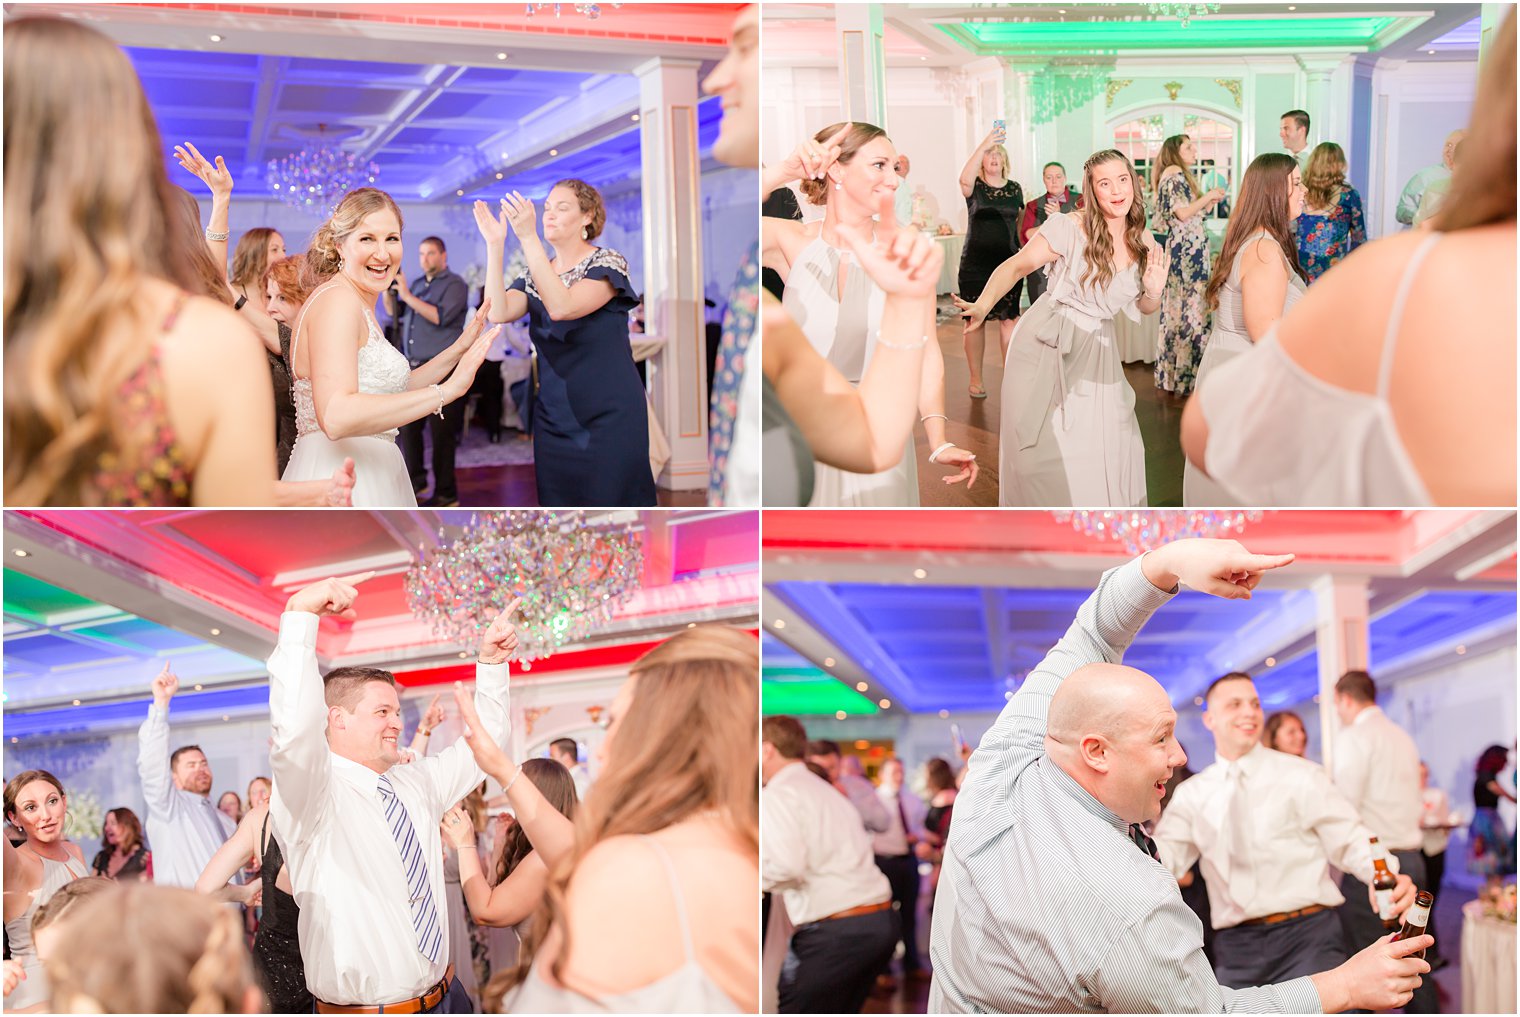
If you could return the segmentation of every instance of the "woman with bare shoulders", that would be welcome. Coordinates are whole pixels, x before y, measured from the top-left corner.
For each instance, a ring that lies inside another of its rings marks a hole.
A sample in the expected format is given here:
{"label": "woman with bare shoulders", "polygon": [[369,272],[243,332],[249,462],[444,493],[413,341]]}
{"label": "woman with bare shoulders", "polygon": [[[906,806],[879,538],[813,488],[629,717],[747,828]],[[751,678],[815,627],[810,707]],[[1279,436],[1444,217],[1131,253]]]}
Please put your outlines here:
{"label": "woman with bare shoulders", "polygon": [[415,495],[396,437],[400,426],[436,412],[467,393],[497,328],[482,336],[489,300],[473,317],[457,341],[418,369],[385,340],[372,308],[402,264],[402,214],[389,194],[366,186],[349,192],[314,234],[307,253],[306,276],[312,286],[293,330],[291,361],[298,436],[282,479],[289,481],[313,480],[329,475],[349,457],[357,464],[352,505],[375,507],[415,507]]}

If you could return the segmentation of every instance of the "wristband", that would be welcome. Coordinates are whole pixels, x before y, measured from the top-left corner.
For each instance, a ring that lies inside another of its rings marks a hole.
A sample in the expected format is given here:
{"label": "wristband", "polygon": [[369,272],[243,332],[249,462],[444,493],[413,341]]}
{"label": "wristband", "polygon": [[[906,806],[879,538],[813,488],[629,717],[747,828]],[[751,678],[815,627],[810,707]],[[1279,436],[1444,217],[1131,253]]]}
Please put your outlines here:
{"label": "wristband", "polygon": [[218,232],[207,228],[204,232],[205,238],[211,242],[224,242],[228,240],[230,235],[227,231]]}

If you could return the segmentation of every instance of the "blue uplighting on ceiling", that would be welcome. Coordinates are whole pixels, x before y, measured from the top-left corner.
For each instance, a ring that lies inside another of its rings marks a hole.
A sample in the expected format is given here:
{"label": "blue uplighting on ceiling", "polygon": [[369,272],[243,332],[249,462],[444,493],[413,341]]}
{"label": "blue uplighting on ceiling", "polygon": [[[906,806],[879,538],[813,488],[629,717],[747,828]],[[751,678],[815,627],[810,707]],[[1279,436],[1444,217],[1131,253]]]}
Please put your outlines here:
{"label": "blue uplighting on ceiling", "polygon": [[[147,698],[25,712],[9,712],[5,713],[4,732],[7,739],[78,733],[141,724],[153,699]],[[183,692],[174,699],[171,712],[176,722],[214,719],[224,715],[245,715],[251,713],[267,713],[269,701],[268,685],[254,685],[222,690],[208,690],[196,693]]]}
{"label": "blue uplighting on ceiling", "polygon": [[[900,705],[912,712],[996,710],[1067,629],[1089,591],[1081,589],[1018,589],[784,582],[767,587],[862,668]],[[1272,709],[1303,702],[1318,691],[1317,658],[1312,651],[1264,669],[1258,662],[1313,625],[1313,598],[1301,590],[1257,590],[1249,603],[1227,601],[1186,590],[1155,614],[1125,655],[1125,662],[1154,676],[1181,709],[1216,676],[1238,666],[1254,668],[1265,707]],[[1374,619],[1369,630],[1372,668],[1394,666],[1427,647],[1453,647],[1464,640],[1515,628],[1516,594],[1442,590],[1419,595]],[[767,644],[767,663],[797,656],[789,650],[773,652]],[[1236,660],[1232,655],[1254,652],[1255,660]]]}

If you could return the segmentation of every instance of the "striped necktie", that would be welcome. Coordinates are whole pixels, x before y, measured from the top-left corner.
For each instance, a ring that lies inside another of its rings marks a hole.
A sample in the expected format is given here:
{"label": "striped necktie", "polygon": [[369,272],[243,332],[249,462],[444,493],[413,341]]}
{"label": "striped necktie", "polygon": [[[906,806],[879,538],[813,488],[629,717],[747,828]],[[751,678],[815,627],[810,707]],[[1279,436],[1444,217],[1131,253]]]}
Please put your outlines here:
{"label": "striped necktie", "polygon": [[387,776],[382,774],[378,779],[378,789],[385,812],[386,821],[398,849],[410,896],[409,902],[418,950],[431,962],[437,962],[442,950],[442,930],[437,909],[429,883],[429,870],[413,825],[402,802],[398,798]]}

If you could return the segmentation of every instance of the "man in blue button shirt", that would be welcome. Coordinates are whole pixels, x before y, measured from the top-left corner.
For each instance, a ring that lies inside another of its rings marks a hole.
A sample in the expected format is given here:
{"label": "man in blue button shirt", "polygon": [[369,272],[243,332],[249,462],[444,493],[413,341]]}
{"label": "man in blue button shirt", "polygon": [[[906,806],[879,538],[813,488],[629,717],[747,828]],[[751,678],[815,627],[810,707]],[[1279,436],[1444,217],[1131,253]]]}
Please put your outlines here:
{"label": "man in blue button shirt", "polygon": [[[399,309],[402,341],[401,349],[413,368],[421,366],[453,344],[464,328],[468,311],[468,288],[461,276],[448,270],[446,248],[443,239],[430,235],[419,244],[419,262],[423,273],[408,285],[398,272],[398,286],[390,292],[406,306]],[[423,453],[423,427],[431,426],[433,494],[424,504],[441,508],[459,505],[454,463],[457,436],[461,433],[466,399],[462,398],[445,405],[442,418],[435,414],[402,426],[399,441],[415,493],[419,495],[427,488],[428,474]]]}

